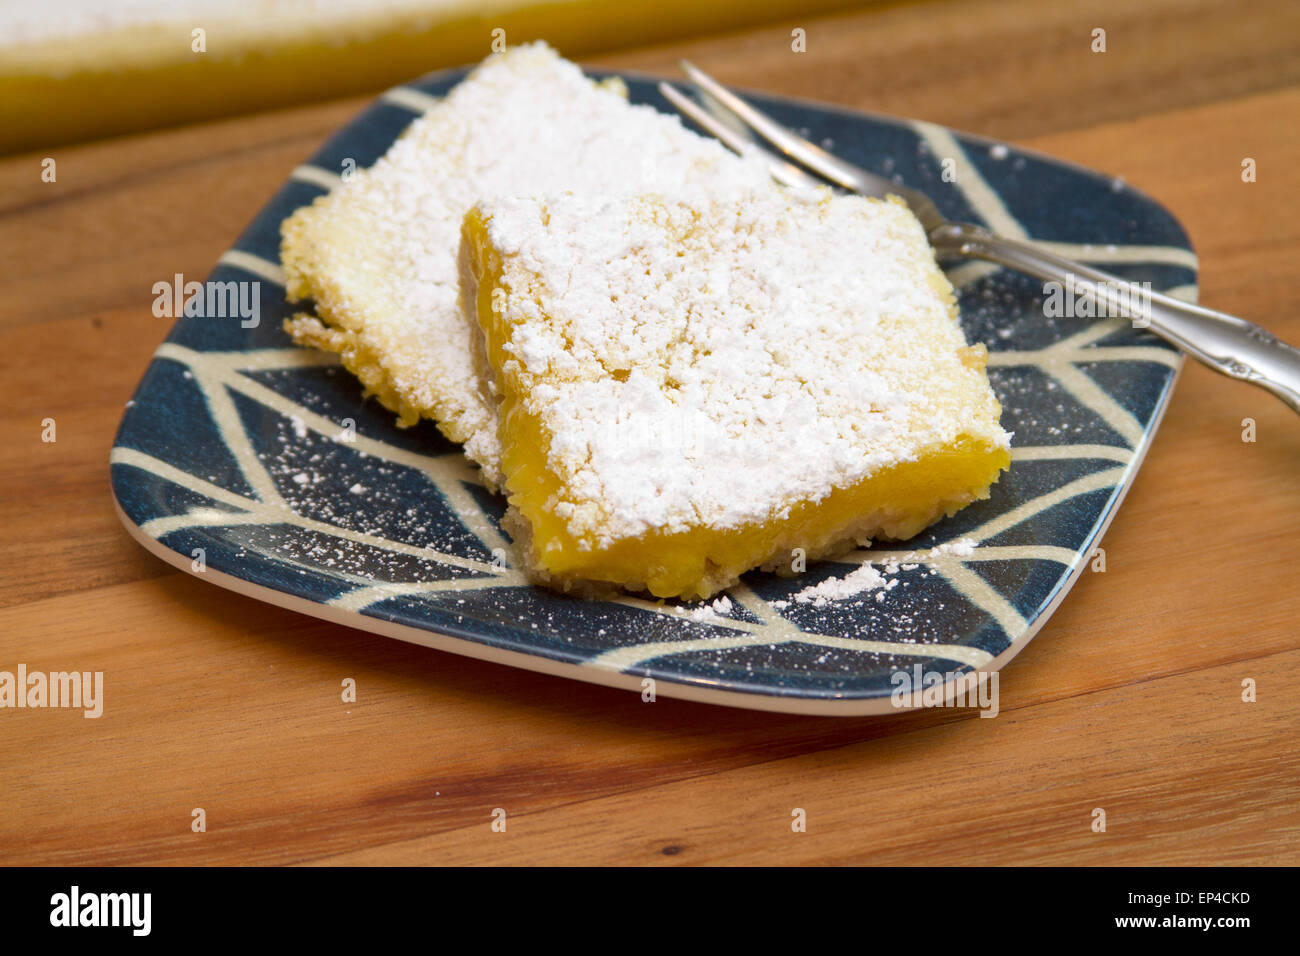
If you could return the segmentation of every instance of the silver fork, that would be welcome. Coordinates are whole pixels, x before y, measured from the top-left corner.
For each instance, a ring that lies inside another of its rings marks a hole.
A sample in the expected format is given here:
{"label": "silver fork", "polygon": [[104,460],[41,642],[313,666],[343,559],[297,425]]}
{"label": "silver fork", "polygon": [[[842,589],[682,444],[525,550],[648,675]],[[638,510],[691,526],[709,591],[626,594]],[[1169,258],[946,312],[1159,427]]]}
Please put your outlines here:
{"label": "silver fork", "polygon": [[[681,64],[692,81],[748,128],[791,159],[833,183],[858,194],[881,199],[893,193],[905,201],[923,225],[938,258],[946,260],[960,257],[982,259],[1060,284],[1063,290],[1090,298],[1109,314],[1129,317],[1218,372],[1267,389],[1300,414],[1300,351],[1258,326],[1237,317],[1154,292],[1128,293],[1133,284],[1115,275],[1047,252],[1032,243],[999,236],[977,225],[946,220],[928,195],[875,175],[833,155],[801,137],[752,106],[688,62]],[[667,83],[659,83],[659,91],[685,115],[738,153],[756,152],[767,161],[774,179],[790,186],[825,185],[799,167],[751,141]]]}

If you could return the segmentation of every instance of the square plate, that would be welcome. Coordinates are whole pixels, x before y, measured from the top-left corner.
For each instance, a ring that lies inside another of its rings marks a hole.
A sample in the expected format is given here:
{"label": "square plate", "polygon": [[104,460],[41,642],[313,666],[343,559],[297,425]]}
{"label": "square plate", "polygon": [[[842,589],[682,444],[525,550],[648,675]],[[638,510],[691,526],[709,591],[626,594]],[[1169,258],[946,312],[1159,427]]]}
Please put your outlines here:
{"label": "square plate", "polygon": [[[339,182],[340,170],[373,164],[412,120],[466,74],[461,70],[436,73],[383,95],[292,174],[208,278],[257,299],[261,321],[183,315],[157,351],[124,415],[111,456],[112,486],[124,525],[147,549],[173,565],[250,596],[342,624],[469,656],[637,691],[652,677],[658,694],[772,711],[852,715],[892,712],[896,672],[940,674],[950,695],[960,674],[996,671],[1028,643],[1076,580],[1132,481],[1166,405],[1183,358],[1178,351],[1125,320],[1046,315],[1039,281],[978,262],[951,267],[968,339],[988,345],[990,377],[1013,435],[1013,465],[982,500],[904,545],[917,551],[968,537],[979,545],[971,554],[923,558],[892,575],[900,584],[881,596],[773,607],[809,585],[897,555],[873,550],[814,564],[796,579],[752,572],[730,593],[730,611],[693,620],[670,602],[583,600],[532,587],[508,563],[508,545],[498,524],[505,504],[478,485],[474,470],[430,422],[404,431],[331,356],[292,345],[280,324],[288,314],[279,262],[279,222]],[[760,109],[854,163],[930,193],[946,216],[1051,244],[1054,251],[1194,300],[1197,261],[1177,220],[1155,202],[1107,176],[946,128],[751,93]],[[625,76],[631,99],[671,113],[649,77]]]}

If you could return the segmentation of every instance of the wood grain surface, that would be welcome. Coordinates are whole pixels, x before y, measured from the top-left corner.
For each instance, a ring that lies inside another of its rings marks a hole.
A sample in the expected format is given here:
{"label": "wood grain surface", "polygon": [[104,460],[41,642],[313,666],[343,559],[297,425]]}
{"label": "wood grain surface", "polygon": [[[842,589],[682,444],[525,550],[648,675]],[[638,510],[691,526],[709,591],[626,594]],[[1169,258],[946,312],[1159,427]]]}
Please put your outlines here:
{"label": "wood grain surface", "polygon": [[[989,721],[955,709],[859,719],[783,717],[638,696],[460,658],[310,619],[235,595],[163,565],[129,540],[111,510],[107,457],[120,412],[170,323],[151,315],[154,281],[205,274],[276,186],[363,103],[351,100],[55,150],[57,183],[41,182],[41,152],[0,162],[0,669],[104,671],[104,716],[91,721],[75,710],[0,710],[0,863],[1064,863],[1183,864],[1300,862],[1300,736],[1289,684],[1300,670],[1300,421],[1277,400],[1188,363],[1142,472],[1106,537],[1107,571],[1086,574],[1039,636],[1001,675],[1001,715]],[[595,58],[591,64],[671,73],[684,55],[729,83],[937,121],[1013,141],[1120,176],[1165,203],[1185,223],[1201,258],[1201,301],[1258,321],[1300,342],[1300,211],[1293,172],[1300,167],[1300,7],[1291,2],[981,3],[907,3]],[[790,30],[807,30],[807,53],[790,52]],[[1089,51],[1093,27],[1107,30],[1107,53]],[[358,702],[341,703],[340,681],[355,678]],[[42,419],[57,420],[57,443],[41,442]],[[1258,181],[1242,182],[1242,158],[1257,160]],[[793,808],[807,811],[807,833],[791,832]],[[207,832],[191,832],[192,809],[206,810]],[[507,810],[507,832],[492,832],[493,808]],[[1106,809],[1107,832],[1092,832],[1093,809]],[[1242,441],[1244,418],[1255,420],[1257,441]],[[1242,701],[1243,679],[1255,681],[1257,701]]]}

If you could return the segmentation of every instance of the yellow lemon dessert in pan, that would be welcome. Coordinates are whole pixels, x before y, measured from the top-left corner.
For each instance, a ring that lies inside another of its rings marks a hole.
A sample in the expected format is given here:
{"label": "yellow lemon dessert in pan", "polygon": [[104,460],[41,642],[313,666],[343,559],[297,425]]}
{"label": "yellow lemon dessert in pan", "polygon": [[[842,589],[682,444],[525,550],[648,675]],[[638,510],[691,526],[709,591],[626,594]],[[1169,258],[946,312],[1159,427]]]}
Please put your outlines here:
{"label": "yellow lemon dessert in pan", "polygon": [[903,539],[982,496],[1009,462],[1009,440],[985,372],[983,347],[968,345],[958,324],[951,286],[937,266],[920,223],[901,202],[767,189],[707,198],[655,194],[609,198],[588,190],[541,198],[483,197],[464,217],[460,272],[467,323],[477,321],[496,388],[498,435],[510,527],[535,578],[564,589],[600,582],[668,597],[702,598],[728,587],[750,568],[788,562],[796,548],[812,559],[876,536]]}
{"label": "yellow lemon dessert in pan", "polygon": [[763,165],[740,159],[715,141],[686,130],[677,118],[627,102],[621,83],[595,83],[545,45],[533,43],[490,56],[446,97],[412,125],[378,162],[286,219],[282,227],[282,259],[291,301],[314,299],[315,313],[298,315],[285,325],[295,341],[337,353],[368,390],[406,426],[429,417],[480,466],[489,485],[500,484],[498,433],[490,383],[484,381],[474,347],[476,331],[459,308],[456,258],[464,212],[479,199],[577,189],[604,196],[620,190],[714,188],[734,183],[775,189]]}

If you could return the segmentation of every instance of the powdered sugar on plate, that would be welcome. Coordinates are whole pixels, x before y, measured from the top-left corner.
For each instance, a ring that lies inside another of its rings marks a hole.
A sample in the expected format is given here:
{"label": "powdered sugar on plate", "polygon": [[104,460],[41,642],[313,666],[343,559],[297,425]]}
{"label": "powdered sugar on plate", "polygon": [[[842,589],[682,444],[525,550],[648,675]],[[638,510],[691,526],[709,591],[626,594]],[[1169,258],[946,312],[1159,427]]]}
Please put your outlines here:
{"label": "powdered sugar on plate", "polygon": [[959,539],[935,547],[924,552],[910,553],[899,559],[890,560],[883,564],[883,572],[870,563],[866,563],[843,577],[829,578],[796,593],[788,600],[772,601],[772,606],[782,611],[794,603],[824,607],[832,602],[839,601],[876,591],[875,601],[882,602],[886,593],[899,585],[900,579],[891,575],[915,569],[924,563],[932,563],[937,559],[969,557],[977,548],[976,542],[970,539]]}
{"label": "powdered sugar on plate", "polygon": [[706,623],[728,617],[729,613],[733,608],[733,603],[727,596],[723,595],[710,603],[701,604],[688,610],[683,605],[675,605],[676,612],[681,616],[691,621],[699,623]]}
{"label": "powdered sugar on plate", "polygon": [[811,603],[817,607],[824,606],[830,602],[856,596],[868,591],[889,586],[890,582],[872,564],[865,564],[842,578],[830,578],[802,590],[794,595],[793,600],[798,603]]}

